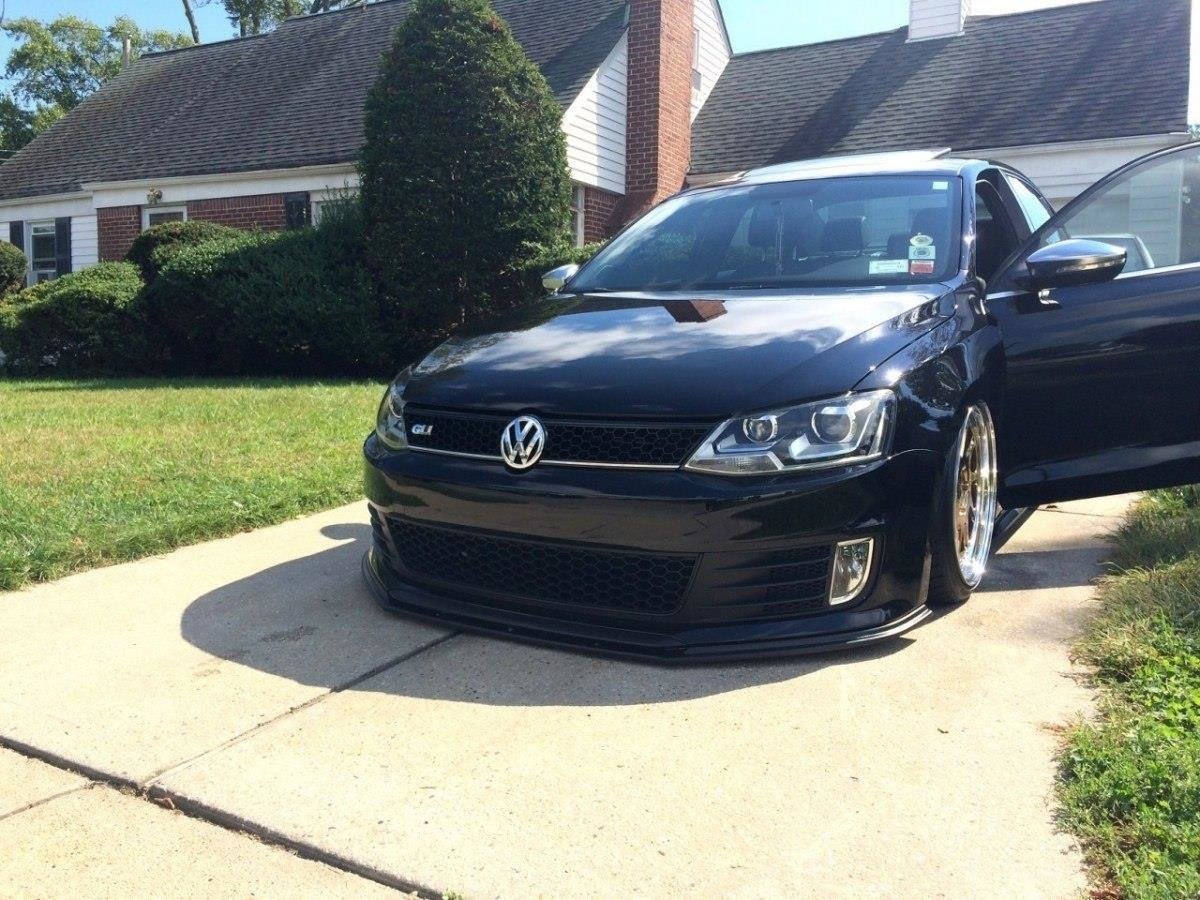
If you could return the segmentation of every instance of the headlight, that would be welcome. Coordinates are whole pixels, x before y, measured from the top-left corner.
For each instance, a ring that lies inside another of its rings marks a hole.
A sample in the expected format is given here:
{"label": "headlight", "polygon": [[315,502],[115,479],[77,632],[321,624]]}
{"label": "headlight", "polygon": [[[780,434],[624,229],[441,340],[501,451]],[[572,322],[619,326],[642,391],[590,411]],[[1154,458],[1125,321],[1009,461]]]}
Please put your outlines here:
{"label": "headlight", "polygon": [[383,397],[377,412],[376,434],[381,442],[391,450],[406,450],[408,446],[403,418],[404,408],[403,392],[411,375],[411,367],[402,372],[388,388]]}
{"label": "headlight", "polygon": [[892,390],[882,390],[847,395],[839,398],[732,419],[719,426],[703,443],[685,466],[690,469],[729,475],[771,474],[784,471],[814,469],[870,461],[884,456],[889,451],[895,419],[896,401]]}

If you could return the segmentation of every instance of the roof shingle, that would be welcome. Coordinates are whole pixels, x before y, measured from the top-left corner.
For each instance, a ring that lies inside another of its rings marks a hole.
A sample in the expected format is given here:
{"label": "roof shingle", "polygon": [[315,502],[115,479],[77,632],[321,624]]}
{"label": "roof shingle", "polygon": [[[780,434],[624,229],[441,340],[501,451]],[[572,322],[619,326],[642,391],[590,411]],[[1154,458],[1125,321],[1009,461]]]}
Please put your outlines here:
{"label": "roof shingle", "polygon": [[966,150],[1183,131],[1187,124],[1190,0],[1104,0],[1005,16],[970,18],[961,37],[906,43],[907,29],[831,42],[735,56],[711,94],[693,129],[693,174],[724,173],[775,163],[842,153],[943,146]]}
{"label": "roof shingle", "polygon": [[[353,161],[363,141],[364,102],[394,31],[408,13],[409,0],[382,0],[364,7],[288,20],[270,34],[145,56],[0,167],[0,200],[78,191],[83,183],[267,170]],[[625,32],[624,0],[495,0],[494,4],[533,61],[541,68],[561,105],[567,107]]]}

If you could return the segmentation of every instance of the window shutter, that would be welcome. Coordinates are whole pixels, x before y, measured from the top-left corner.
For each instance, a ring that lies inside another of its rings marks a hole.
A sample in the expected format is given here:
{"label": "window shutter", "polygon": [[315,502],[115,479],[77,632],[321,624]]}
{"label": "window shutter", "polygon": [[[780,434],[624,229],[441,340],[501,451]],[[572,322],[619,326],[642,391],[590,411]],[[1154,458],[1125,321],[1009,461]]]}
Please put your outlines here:
{"label": "window shutter", "polygon": [[9,241],[24,253],[25,251],[25,223],[22,221],[13,221],[9,223]]}
{"label": "window shutter", "polygon": [[285,194],[285,208],[286,228],[291,229],[307,228],[311,223],[311,214],[310,195],[306,192]]}
{"label": "window shutter", "polygon": [[55,220],[56,242],[56,272],[59,276],[71,273],[72,269],[71,227],[72,221],[71,217],[60,217]]}

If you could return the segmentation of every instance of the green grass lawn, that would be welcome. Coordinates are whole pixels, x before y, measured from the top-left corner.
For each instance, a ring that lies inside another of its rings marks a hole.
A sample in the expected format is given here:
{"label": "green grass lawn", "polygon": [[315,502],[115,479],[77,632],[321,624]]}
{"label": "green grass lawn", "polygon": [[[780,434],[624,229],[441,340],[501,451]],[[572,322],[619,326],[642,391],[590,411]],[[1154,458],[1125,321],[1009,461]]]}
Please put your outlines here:
{"label": "green grass lawn", "polygon": [[1153,493],[1137,507],[1118,537],[1116,572],[1101,588],[1102,610],[1082,645],[1082,657],[1095,666],[1102,691],[1101,719],[1072,730],[1062,764],[1061,792],[1066,821],[1084,841],[1104,895],[1150,898],[1200,897],[1200,487]]}
{"label": "green grass lawn", "polygon": [[37,382],[0,380],[0,591],[59,577],[74,571],[148,555],[193,542],[279,522],[298,515],[349,502],[361,496],[360,446],[373,421],[382,385],[241,380],[224,382],[163,381]]}

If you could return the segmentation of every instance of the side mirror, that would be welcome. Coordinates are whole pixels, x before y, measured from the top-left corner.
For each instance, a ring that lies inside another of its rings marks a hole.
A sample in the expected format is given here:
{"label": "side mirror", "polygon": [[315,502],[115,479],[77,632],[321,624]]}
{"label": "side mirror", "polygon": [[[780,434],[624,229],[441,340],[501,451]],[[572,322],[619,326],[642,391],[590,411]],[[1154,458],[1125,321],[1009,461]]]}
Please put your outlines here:
{"label": "side mirror", "polygon": [[561,290],[580,271],[580,265],[572,263],[558,267],[545,274],[542,279],[543,287],[548,291],[555,293]]}
{"label": "side mirror", "polygon": [[1089,285],[1110,281],[1122,272],[1127,262],[1127,251],[1123,248],[1095,240],[1071,239],[1058,242],[1039,249],[1025,260],[1026,271],[1018,273],[1014,279],[1020,287],[1030,290]]}

